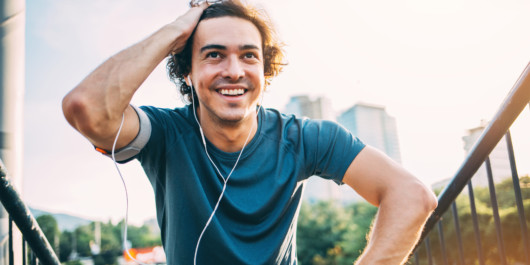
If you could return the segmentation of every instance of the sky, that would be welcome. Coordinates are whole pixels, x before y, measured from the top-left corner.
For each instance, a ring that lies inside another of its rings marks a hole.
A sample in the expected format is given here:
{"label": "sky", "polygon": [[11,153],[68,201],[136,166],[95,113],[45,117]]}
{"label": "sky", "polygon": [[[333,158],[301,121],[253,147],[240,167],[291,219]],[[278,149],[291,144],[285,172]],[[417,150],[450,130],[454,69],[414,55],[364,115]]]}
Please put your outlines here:
{"label": "sky", "polygon": [[[371,1],[345,0],[328,1],[255,0],[249,2],[263,7],[269,14],[285,44],[288,66],[272,83],[264,99],[264,106],[282,110],[291,96],[305,94],[315,97],[324,96],[330,99],[337,114],[360,102],[386,106],[387,113],[396,118],[403,165],[427,185],[453,176],[465,158],[462,138],[468,130],[492,118],[530,59],[530,1],[392,0]],[[67,213],[102,221],[123,219],[125,212],[125,191],[112,161],[95,152],[90,144],[66,122],[61,110],[61,99],[88,74],[107,58],[142,39],[188,10],[188,1],[100,0],[34,0],[26,3],[26,84],[24,114],[24,142],[23,193],[29,206],[49,211]],[[153,191],[138,162],[132,162],[120,167],[127,183],[130,207],[129,217],[132,223],[139,224],[144,220],[155,216]],[[162,62],[134,96],[132,103],[138,105],[152,105],[171,108],[183,105],[174,86],[168,79]],[[527,108],[513,126],[513,135],[519,173],[530,173],[530,138],[525,136],[530,130],[530,112]]]}

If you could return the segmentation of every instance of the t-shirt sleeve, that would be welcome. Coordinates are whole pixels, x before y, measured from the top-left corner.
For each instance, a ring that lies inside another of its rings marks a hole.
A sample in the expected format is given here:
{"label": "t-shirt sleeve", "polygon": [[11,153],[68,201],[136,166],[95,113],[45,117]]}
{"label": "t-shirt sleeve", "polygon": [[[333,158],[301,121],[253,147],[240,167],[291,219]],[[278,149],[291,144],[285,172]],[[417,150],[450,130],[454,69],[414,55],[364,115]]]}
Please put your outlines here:
{"label": "t-shirt sleeve", "polygon": [[349,131],[335,122],[323,120],[308,120],[303,132],[305,151],[305,158],[307,162],[308,175],[316,175],[324,178],[333,180],[338,184],[343,184],[342,180],[346,171],[355,158],[366,145]]}
{"label": "t-shirt sleeve", "polygon": [[149,139],[144,147],[135,158],[136,158],[141,162],[144,160],[151,160],[155,161],[160,160],[165,156],[165,150],[166,142],[167,138],[165,134],[165,128],[169,128],[168,123],[169,118],[167,113],[157,108],[149,106],[142,106],[141,109],[143,110],[150,121],[151,131],[151,135]]}
{"label": "t-shirt sleeve", "polygon": [[[166,139],[164,135],[164,127],[167,123],[167,114],[159,109],[149,106],[142,106],[140,107],[132,106],[138,115],[139,119],[139,132],[135,139],[125,147],[121,148],[115,152],[115,157],[118,163],[126,163],[136,158],[136,159],[140,160],[145,157],[149,153],[158,154],[163,154],[164,143]],[[110,151],[107,156],[111,157]]]}
{"label": "t-shirt sleeve", "polygon": [[[127,145],[119,149],[114,152],[114,157],[118,163],[125,163],[133,159],[142,150],[149,140],[151,136],[151,131],[152,127],[149,119],[144,111],[138,107],[131,105],[135,111],[138,116],[139,120],[139,129],[138,133],[134,139]],[[100,148],[96,147],[96,150],[100,152],[104,155],[112,159],[112,150],[104,150]]]}

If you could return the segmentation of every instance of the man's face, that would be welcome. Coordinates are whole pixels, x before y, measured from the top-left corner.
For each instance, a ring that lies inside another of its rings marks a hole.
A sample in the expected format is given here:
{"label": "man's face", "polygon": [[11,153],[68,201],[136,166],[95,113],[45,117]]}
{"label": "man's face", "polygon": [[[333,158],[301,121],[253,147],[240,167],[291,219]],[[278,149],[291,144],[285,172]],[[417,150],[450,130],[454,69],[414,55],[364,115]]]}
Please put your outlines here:
{"label": "man's face", "polygon": [[256,113],[256,105],[264,87],[264,72],[263,55],[260,32],[250,21],[234,17],[220,17],[204,20],[199,23],[194,36],[192,51],[192,67],[190,76],[199,97],[201,117],[205,114],[214,121],[229,124],[238,123],[254,116],[250,114]]}

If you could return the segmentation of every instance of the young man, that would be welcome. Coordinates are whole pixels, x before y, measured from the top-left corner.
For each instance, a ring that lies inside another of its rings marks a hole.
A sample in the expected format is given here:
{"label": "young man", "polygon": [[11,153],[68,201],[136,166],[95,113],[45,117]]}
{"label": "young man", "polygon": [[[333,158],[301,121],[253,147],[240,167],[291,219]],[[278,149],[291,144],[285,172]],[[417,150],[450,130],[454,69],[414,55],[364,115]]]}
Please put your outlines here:
{"label": "young man", "polygon": [[[139,43],[111,57],[88,76],[64,98],[63,109],[67,120],[102,152],[109,154],[123,119],[123,125],[115,146],[117,161],[125,162],[135,158],[141,162],[155,192],[158,222],[161,228],[168,264],[296,264],[296,223],[304,183],[309,176],[316,175],[349,185],[371,203],[380,208],[366,249],[356,264],[402,264],[415,244],[425,220],[437,204],[433,194],[414,177],[386,156],[361,142],[340,126],[331,122],[306,120],[284,115],[272,109],[261,108],[259,103],[268,80],[280,71],[282,54],[271,28],[261,13],[236,1],[225,1],[211,5],[205,3],[192,8],[185,14]],[[180,90],[192,103],[186,107],[172,110],[149,107],[136,108],[129,104],[134,93],[158,64],[169,55],[169,75],[181,86]]]}

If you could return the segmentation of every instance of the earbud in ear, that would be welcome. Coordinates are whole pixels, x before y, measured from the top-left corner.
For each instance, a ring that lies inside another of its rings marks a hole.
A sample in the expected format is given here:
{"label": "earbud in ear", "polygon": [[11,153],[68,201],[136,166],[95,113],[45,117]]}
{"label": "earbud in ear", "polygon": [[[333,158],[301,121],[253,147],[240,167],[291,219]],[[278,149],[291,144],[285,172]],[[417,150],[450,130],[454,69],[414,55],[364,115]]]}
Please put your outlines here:
{"label": "earbud in ear", "polygon": [[187,77],[186,75],[187,84],[190,88],[191,87],[193,86],[191,80],[190,75],[188,75]]}

